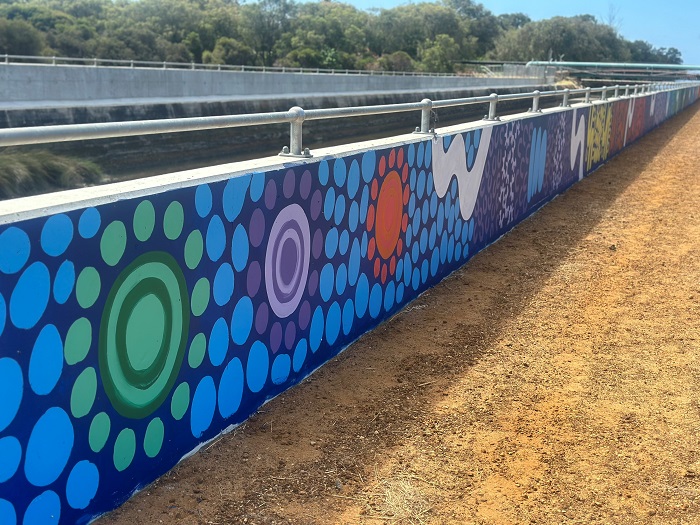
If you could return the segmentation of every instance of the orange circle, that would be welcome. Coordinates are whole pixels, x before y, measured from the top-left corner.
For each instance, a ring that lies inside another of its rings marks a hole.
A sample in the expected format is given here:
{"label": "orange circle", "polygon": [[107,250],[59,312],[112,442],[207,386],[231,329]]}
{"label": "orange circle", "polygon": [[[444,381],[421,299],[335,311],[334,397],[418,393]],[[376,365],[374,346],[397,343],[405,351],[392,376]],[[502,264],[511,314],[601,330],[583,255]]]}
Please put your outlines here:
{"label": "orange circle", "polygon": [[385,259],[390,258],[396,246],[400,236],[403,214],[403,190],[400,175],[395,171],[391,171],[386,176],[379,193],[376,210],[375,223],[375,235],[377,244],[377,248],[381,256]]}

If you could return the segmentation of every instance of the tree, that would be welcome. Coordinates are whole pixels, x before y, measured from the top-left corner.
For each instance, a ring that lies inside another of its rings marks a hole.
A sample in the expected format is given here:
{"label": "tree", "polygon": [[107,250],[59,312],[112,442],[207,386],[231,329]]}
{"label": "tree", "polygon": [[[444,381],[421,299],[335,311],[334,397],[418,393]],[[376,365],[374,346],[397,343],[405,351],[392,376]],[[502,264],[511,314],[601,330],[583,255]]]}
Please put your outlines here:
{"label": "tree", "polygon": [[4,54],[27,55],[40,55],[45,47],[45,41],[43,35],[30,24],[22,20],[8,20],[0,18],[0,53]]}
{"label": "tree", "polygon": [[459,47],[452,37],[444,34],[436,35],[435,41],[426,40],[419,50],[419,55],[421,62],[421,67],[424,71],[435,72],[453,72],[455,63],[460,59]]}
{"label": "tree", "polygon": [[243,43],[235,39],[226,37],[222,37],[217,40],[214,50],[205,54],[205,63],[236,65],[256,65],[256,55],[255,50]]}

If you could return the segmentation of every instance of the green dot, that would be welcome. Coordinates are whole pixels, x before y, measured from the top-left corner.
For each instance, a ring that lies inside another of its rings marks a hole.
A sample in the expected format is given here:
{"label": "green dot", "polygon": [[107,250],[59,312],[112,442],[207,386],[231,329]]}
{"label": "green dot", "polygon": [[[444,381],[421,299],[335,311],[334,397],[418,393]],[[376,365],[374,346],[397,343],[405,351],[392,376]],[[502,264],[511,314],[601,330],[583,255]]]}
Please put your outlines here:
{"label": "green dot", "polygon": [[192,294],[191,307],[193,315],[198,316],[202,315],[207,308],[210,297],[210,286],[209,282],[206,278],[200,278],[197,282],[194,287]]}
{"label": "green dot", "polygon": [[66,335],[64,349],[65,359],[68,365],[73,365],[79,363],[87,356],[92,342],[92,326],[88,319],[83,317],[73,322]]}
{"label": "green dot", "polygon": [[101,280],[98,271],[93,267],[86,267],[81,272],[78,277],[76,284],[76,297],[78,302],[81,307],[86,309],[92,306],[98,298],[101,287]]}
{"label": "green dot", "polygon": [[190,390],[188,383],[183,382],[174,391],[171,402],[171,413],[174,419],[179,420],[184,416],[189,406]]}
{"label": "green dot", "polygon": [[167,326],[166,312],[159,298],[154,294],[146,294],[134,306],[128,318],[126,326],[126,350],[128,360],[133,369],[139,372],[146,370],[154,363],[161,351]]}
{"label": "green dot", "polygon": [[96,453],[100,452],[105,445],[109,436],[111,425],[110,418],[105,412],[101,412],[94,417],[90,426],[88,439],[89,441],[90,448]]}
{"label": "green dot", "polygon": [[206,338],[203,333],[199,333],[194,337],[189,349],[188,360],[189,366],[194,369],[198,368],[203,361],[206,353]]}
{"label": "green dot", "polygon": [[143,242],[149,239],[154,229],[155,223],[155,210],[152,203],[146,199],[138,205],[135,211],[133,221],[133,228],[135,236],[138,240]]}
{"label": "green dot", "polygon": [[129,428],[124,428],[119,434],[116,439],[114,446],[113,460],[115,468],[120,472],[129,467],[134,457],[136,446],[136,441],[134,431]]}
{"label": "green dot", "polygon": [[167,207],[164,217],[164,232],[167,238],[171,240],[174,240],[178,238],[182,231],[184,223],[184,213],[182,205],[178,202],[174,201]]}
{"label": "green dot", "polygon": [[186,264],[189,269],[195,269],[198,265],[202,258],[204,246],[202,234],[199,230],[194,230],[189,235],[185,244],[185,251],[184,255]]}
{"label": "green dot", "polygon": [[115,266],[122,259],[126,245],[127,235],[125,225],[120,221],[114,221],[107,226],[104,231],[100,243],[100,248],[102,257],[106,264],[110,266]]}
{"label": "green dot", "polygon": [[164,437],[164,426],[162,420],[156,417],[149,424],[146,430],[144,440],[144,451],[148,457],[153,458],[158,455],[162,446]]}
{"label": "green dot", "polygon": [[96,396],[97,386],[97,376],[94,368],[90,367],[84,370],[78,377],[75,382],[72,389],[70,402],[71,412],[75,418],[81,418],[89,413],[93,405]]}

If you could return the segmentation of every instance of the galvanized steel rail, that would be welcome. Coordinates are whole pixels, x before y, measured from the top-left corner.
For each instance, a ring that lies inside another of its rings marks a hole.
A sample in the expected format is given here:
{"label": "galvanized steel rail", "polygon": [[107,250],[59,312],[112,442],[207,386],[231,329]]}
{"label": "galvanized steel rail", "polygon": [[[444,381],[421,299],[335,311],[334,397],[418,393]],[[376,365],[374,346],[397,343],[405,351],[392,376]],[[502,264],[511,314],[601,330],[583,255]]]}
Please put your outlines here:
{"label": "galvanized steel rail", "polygon": [[282,149],[281,155],[295,157],[311,157],[308,148],[302,148],[302,130],[304,121],[417,111],[421,112],[420,126],[415,129],[415,133],[432,134],[431,117],[433,111],[440,108],[489,103],[489,108],[484,120],[498,121],[497,107],[498,101],[507,101],[532,99],[531,112],[541,112],[540,101],[542,97],[562,97],[562,107],[569,107],[572,96],[583,96],[585,104],[594,102],[593,95],[600,95],[595,100],[605,101],[612,92],[612,98],[628,97],[695,86],[700,86],[700,81],[679,83],[662,83],[565,90],[498,95],[494,93],[488,96],[441,100],[436,102],[426,98],[420,102],[384,105],[306,110],[296,106],[285,112],[260,113],[241,115],[152,120],[124,122],[13,128],[0,130],[0,146],[15,146],[157,134],[285,123],[290,123],[290,144]]}

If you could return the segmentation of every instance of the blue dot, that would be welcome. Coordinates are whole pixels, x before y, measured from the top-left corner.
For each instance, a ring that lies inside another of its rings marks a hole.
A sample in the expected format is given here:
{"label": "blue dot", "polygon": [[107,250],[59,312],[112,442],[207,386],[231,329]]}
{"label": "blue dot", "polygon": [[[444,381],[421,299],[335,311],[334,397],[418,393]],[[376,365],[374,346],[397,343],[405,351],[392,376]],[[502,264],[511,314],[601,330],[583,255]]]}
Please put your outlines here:
{"label": "blue dot", "polygon": [[69,474],[66,487],[66,498],[69,505],[75,509],[85,509],[95,496],[99,485],[99,472],[96,466],[88,461],[84,460],[77,463]]}
{"label": "blue dot", "polygon": [[301,339],[297,344],[294,351],[293,356],[292,364],[294,372],[299,372],[303,365],[306,358],[308,345],[306,339]]}
{"label": "blue dot", "polygon": [[49,272],[46,266],[40,262],[35,262],[22,273],[12,293],[10,300],[10,318],[15,326],[22,329],[32,328],[39,321],[47,306],[51,288]]}
{"label": "blue dot", "polygon": [[402,279],[403,271],[403,267],[404,263],[402,258],[399,258],[397,263],[396,266],[396,271],[395,278],[397,282],[401,281]]}
{"label": "blue dot", "polygon": [[375,174],[376,160],[376,154],[374,150],[370,150],[363,154],[362,161],[362,177],[365,182],[369,183],[373,178]]}
{"label": "blue dot", "polygon": [[411,246],[411,245],[413,238],[413,226],[412,224],[408,224],[405,236],[406,244],[407,247]]}
{"label": "blue dot", "polygon": [[384,308],[386,312],[390,311],[394,304],[395,294],[395,284],[393,281],[389,281],[386,286],[384,297]]}
{"label": "blue dot", "polygon": [[6,304],[3,296],[0,293],[0,336],[1,336],[4,330],[7,315],[6,310]]}
{"label": "blue dot", "polygon": [[467,164],[468,168],[472,168],[473,166],[475,153],[476,151],[473,145],[469,145],[467,153]]}
{"label": "blue dot", "polygon": [[247,384],[250,391],[256,393],[262,390],[267,380],[269,365],[269,355],[266,347],[261,341],[255,341],[251,347],[248,357],[246,369]]}
{"label": "blue dot", "polygon": [[354,304],[352,299],[348,299],[345,303],[342,313],[342,327],[344,335],[348,335],[351,331],[355,316],[355,309]]}
{"label": "blue dot", "polygon": [[344,195],[340,194],[337,198],[335,207],[334,212],[334,221],[336,225],[340,225],[345,215],[346,207],[346,199]]}
{"label": "blue dot", "polygon": [[396,290],[396,303],[398,304],[402,304],[405,290],[404,283],[399,283]]}
{"label": "blue dot", "polygon": [[412,246],[411,254],[413,262],[413,263],[417,263],[420,255],[420,248],[419,243],[414,243]]}
{"label": "blue dot", "polygon": [[407,157],[409,166],[412,167],[415,162],[416,151],[415,144],[410,144],[409,148],[408,149],[408,153]]}
{"label": "blue dot", "polygon": [[209,428],[212,422],[216,405],[216,390],[213,378],[210,376],[204,376],[197,386],[192,400],[190,425],[192,434],[195,438],[201,437],[205,431]]}
{"label": "blue dot", "polygon": [[64,253],[72,240],[74,232],[73,224],[69,217],[64,214],[60,214],[49,217],[45,223],[41,235],[41,246],[45,253],[50,256],[58,256]]}
{"label": "blue dot", "polygon": [[445,263],[447,256],[447,248],[448,242],[447,235],[443,236],[442,237],[440,245],[440,261],[443,265]]}
{"label": "blue dot", "polygon": [[434,222],[431,226],[429,236],[429,248],[432,250],[435,246],[437,239],[437,229],[435,224]]}
{"label": "blue dot", "polygon": [[416,210],[416,198],[415,193],[411,193],[411,194],[408,205],[408,212],[410,217],[413,217]]}
{"label": "blue dot", "polygon": [[251,299],[245,295],[239,300],[234,309],[231,322],[231,336],[234,343],[241,345],[245,343],[249,336],[253,321],[253,307]]}
{"label": "blue dot", "polygon": [[410,172],[409,181],[409,185],[411,192],[415,192],[416,185],[417,181],[417,171],[414,167]]}
{"label": "blue dot", "polygon": [[357,160],[353,160],[348,174],[347,183],[348,198],[353,199],[356,195],[359,188],[360,180],[360,169],[359,164]]}
{"label": "blue dot", "polygon": [[348,219],[348,225],[351,231],[355,232],[359,223],[359,206],[357,201],[353,200],[350,207]]}
{"label": "blue dot", "polygon": [[0,439],[0,483],[3,483],[10,479],[16,472],[21,460],[22,449],[20,444],[16,437],[9,436]]}
{"label": "blue dot", "polygon": [[415,234],[419,231],[421,224],[421,213],[420,208],[416,208],[414,215],[413,213],[412,226]]}
{"label": "blue dot", "polygon": [[345,255],[347,252],[349,245],[349,234],[347,230],[343,230],[340,236],[339,245],[339,250],[341,255]]}
{"label": "blue dot", "polygon": [[208,343],[208,348],[209,358],[213,366],[218,366],[222,364],[227,354],[229,345],[228,328],[226,321],[222,318],[219,318],[215,323],[211,331]]}
{"label": "blue dot", "polygon": [[426,283],[429,275],[429,262],[426,258],[422,263],[421,268],[421,279],[423,283]]}
{"label": "blue dot", "polygon": [[425,159],[424,165],[427,169],[430,166],[432,157],[432,149],[430,143],[427,143],[427,145],[425,149],[425,156],[424,161]]}
{"label": "blue dot", "polygon": [[444,204],[442,203],[441,202],[438,208],[437,219],[436,225],[437,223],[438,233],[441,234],[444,228],[444,217],[445,219]]}
{"label": "blue dot", "polygon": [[455,250],[454,254],[455,260],[456,262],[462,255],[462,247],[461,242],[458,241],[455,246]]}
{"label": "blue dot", "polygon": [[430,211],[429,210],[430,205],[428,200],[424,200],[423,202],[421,216],[424,225],[428,222],[429,216]]}
{"label": "blue dot", "polygon": [[409,253],[406,253],[404,257],[404,282],[407,287],[410,284],[412,276],[412,268],[413,266],[411,257]]}
{"label": "blue dot", "polygon": [[61,505],[59,496],[54,491],[46,491],[35,498],[30,503],[25,513],[23,521],[23,525],[58,525],[61,513]]}
{"label": "blue dot", "polygon": [[214,215],[211,219],[208,226],[206,236],[206,250],[209,257],[212,261],[217,261],[222,256],[226,246],[226,235],[224,225],[222,220],[218,215]]}
{"label": "blue dot", "polygon": [[377,318],[381,310],[382,304],[382,289],[380,283],[375,283],[372,288],[369,301],[369,312],[372,318]]}
{"label": "blue dot", "polygon": [[443,137],[442,144],[443,151],[447,151],[452,141],[453,137],[454,136],[449,135]]}
{"label": "blue dot", "polygon": [[468,237],[470,242],[473,238],[475,226],[475,222],[474,218],[472,218],[469,223],[469,233]]}
{"label": "blue dot", "polygon": [[309,344],[312,352],[316,352],[320,346],[323,337],[324,327],[324,316],[322,307],[318,306],[315,310],[312,318],[309,337]]}
{"label": "blue dot", "polygon": [[361,256],[364,257],[367,255],[368,243],[368,237],[367,232],[364,232],[362,237],[361,246]]}
{"label": "blue dot", "polygon": [[369,201],[369,187],[365,186],[362,193],[360,205],[360,222],[364,224],[366,220],[368,211]]}
{"label": "blue dot", "polygon": [[357,317],[362,318],[365,314],[367,310],[369,298],[369,285],[368,280],[365,274],[361,274],[357,282],[357,285],[355,291],[355,305]]}
{"label": "blue dot", "polygon": [[420,269],[417,267],[413,269],[412,280],[411,284],[412,284],[413,289],[417,291],[419,289],[420,285]]}
{"label": "blue dot", "polygon": [[101,225],[101,216],[99,212],[95,207],[84,209],[79,220],[78,227],[79,234],[85,239],[89,239],[95,236]]}
{"label": "blue dot", "polygon": [[265,186],[265,173],[261,172],[253,173],[252,178],[250,184],[250,198],[252,202],[256,202],[260,199],[263,194]]}
{"label": "blue dot", "polygon": [[17,520],[16,513],[13,505],[9,501],[0,498],[0,525],[17,525]]}
{"label": "blue dot", "polygon": [[279,385],[283,383],[288,379],[291,367],[291,358],[286,354],[279,354],[273,362],[270,377],[271,375],[271,380],[275,385]]}
{"label": "blue dot", "polygon": [[0,234],[0,271],[6,274],[13,274],[19,271],[25,264],[29,257],[31,248],[29,239],[26,233],[22,230],[16,227],[9,227]]}
{"label": "blue dot", "polygon": [[196,188],[195,195],[195,206],[197,213],[201,218],[205,218],[211,211],[212,207],[212,193],[210,187],[206,184],[202,184]]}
{"label": "blue dot", "polygon": [[419,245],[420,243],[420,250],[421,254],[425,252],[427,248],[428,242],[428,232],[425,228],[421,230]]}
{"label": "blue dot", "polygon": [[468,257],[469,253],[469,245],[467,244],[465,244],[463,248],[463,257],[466,258]]}
{"label": "blue dot", "polygon": [[22,371],[16,361],[10,358],[0,358],[0,401],[0,431],[3,431],[14,419],[21,403],[24,386]]}
{"label": "blue dot", "polygon": [[326,220],[330,220],[333,214],[335,206],[336,200],[335,190],[332,186],[327,191],[324,203],[324,216]]}
{"label": "blue dot", "polygon": [[[242,176],[236,176],[228,180],[223,192],[223,204],[224,214],[229,221],[233,222],[237,217],[241,211],[247,195],[247,191],[251,181],[251,175],[246,175]],[[264,176],[262,183],[264,188]],[[253,193],[251,189],[251,198]],[[261,189],[260,194],[263,194]],[[257,201],[257,199],[252,200]]]}
{"label": "blue dot", "polygon": [[338,267],[336,273],[335,285],[337,294],[342,295],[346,289],[347,283],[347,271],[345,263],[341,263]]}
{"label": "blue dot", "polygon": [[349,260],[348,265],[348,280],[350,285],[353,286],[356,284],[359,275],[360,263],[361,262],[360,245],[358,239],[354,239],[350,252]]}
{"label": "blue dot", "polygon": [[439,249],[435,249],[432,253],[430,265],[430,272],[433,277],[436,276],[439,268],[440,260],[440,253]]}
{"label": "blue dot", "polygon": [[473,132],[473,142],[476,147],[480,146],[479,145],[482,131],[481,129],[478,129]]}
{"label": "blue dot", "polygon": [[323,268],[321,272],[319,285],[321,296],[324,301],[328,301],[332,295],[335,282],[334,269],[332,263],[327,263]]}
{"label": "blue dot", "polygon": [[345,183],[347,172],[347,168],[345,162],[343,158],[338,158],[334,161],[333,174],[335,184],[339,187],[343,186]]}
{"label": "blue dot", "polygon": [[54,325],[50,324],[44,327],[39,334],[36,340],[30,357],[28,378],[33,391],[38,395],[47,395],[52,391],[60,378],[63,367],[63,345],[60,334]]}
{"label": "blue dot", "polygon": [[213,282],[213,295],[216,305],[223,306],[229,303],[233,294],[234,288],[234,274],[233,269],[229,263],[224,263],[218,269]]}
{"label": "blue dot", "polygon": [[468,222],[463,225],[461,239],[462,244],[466,244],[467,243],[469,239],[470,223]]}
{"label": "blue dot", "polygon": [[328,259],[332,259],[335,255],[338,245],[338,232],[337,228],[333,227],[327,232],[325,240],[325,254]]}
{"label": "blue dot", "polygon": [[232,240],[232,249],[231,251],[233,264],[236,271],[240,272],[245,269],[248,261],[249,253],[249,242],[248,235],[244,226],[240,224],[235,229]]}
{"label": "blue dot", "polygon": [[326,186],[328,184],[329,176],[329,166],[327,161],[323,161],[319,164],[318,173],[318,178],[322,185]]}
{"label": "blue dot", "polygon": [[333,345],[336,341],[340,332],[341,320],[341,310],[338,303],[334,302],[330,307],[327,314],[326,325],[326,337],[328,344]]}
{"label": "blue dot", "polygon": [[228,418],[234,414],[239,409],[243,395],[244,381],[244,374],[241,361],[237,358],[233,358],[227,365],[222,374],[219,386],[218,397],[218,408],[219,412],[223,418]]}
{"label": "blue dot", "polygon": [[447,260],[451,263],[453,258],[455,245],[454,247],[454,237],[450,236],[449,239],[448,243]]}
{"label": "blue dot", "polygon": [[[431,171],[429,171],[428,176],[426,188],[426,195],[431,197],[431,207],[432,205],[432,200],[434,197],[437,206],[437,196],[434,190],[434,180],[433,175]],[[434,217],[435,214],[431,212],[431,215]]]}
{"label": "blue dot", "polygon": [[74,442],[74,431],[69,417],[63,409],[56,407],[51,407],[39,419],[33,428],[26,447],[26,453],[24,469],[27,480],[33,485],[39,487],[47,486],[55,481],[63,471],[72,451]]}
{"label": "blue dot", "polygon": [[430,198],[430,216],[434,219],[437,213],[438,203],[437,193],[432,193],[431,197]]}
{"label": "blue dot", "polygon": [[70,261],[64,261],[59,268],[56,274],[53,287],[53,293],[55,301],[59,304],[64,304],[68,299],[73,290],[75,282],[75,271],[74,264]]}
{"label": "blue dot", "polygon": [[450,185],[450,194],[453,200],[456,196],[458,188],[458,184],[456,179],[452,179]]}
{"label": "blue dot", "polygon": [[417,158],[417,163],[419,167],[422,166],[423,163],[426,146],[426,142],[421,142],[418,147]]}
{"label": "blue dot", "polygon": [[460,237],[462,228],[462,222],[461,218],[457,218],[455,222],[454,231],[454,235],[456,239]]}

